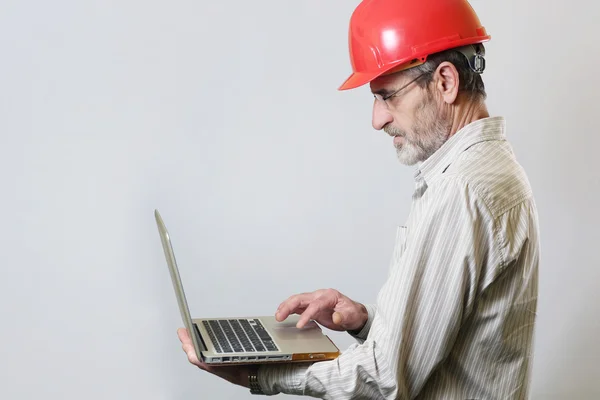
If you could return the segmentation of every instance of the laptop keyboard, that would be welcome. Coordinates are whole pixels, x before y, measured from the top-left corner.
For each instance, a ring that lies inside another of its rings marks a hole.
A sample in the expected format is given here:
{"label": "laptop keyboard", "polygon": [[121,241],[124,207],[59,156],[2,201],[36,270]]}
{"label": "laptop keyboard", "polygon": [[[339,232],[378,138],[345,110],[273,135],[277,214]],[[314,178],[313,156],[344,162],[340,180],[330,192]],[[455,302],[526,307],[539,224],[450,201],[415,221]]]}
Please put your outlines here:
{"label": "laptop keyboard", "polygon": [[217,352],[217,353],[248,352],[258,352],[279,351],[273,340],[269,334],[258,319],[231,319],[229,320],[206,320],[202,321]]}

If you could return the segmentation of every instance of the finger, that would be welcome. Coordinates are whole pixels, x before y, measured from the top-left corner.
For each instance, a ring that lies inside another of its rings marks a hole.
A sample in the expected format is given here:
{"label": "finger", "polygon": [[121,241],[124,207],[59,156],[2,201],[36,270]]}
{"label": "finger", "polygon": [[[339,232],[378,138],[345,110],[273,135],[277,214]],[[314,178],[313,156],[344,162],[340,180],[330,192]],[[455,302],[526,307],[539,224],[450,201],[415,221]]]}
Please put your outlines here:
{"label": "finger", "polygon": [[179,328],[177,331],[178,336],[181,342],[184,343],[191,343],[192,341],[186,328]]}
{"label": "finger", "polygon": [[191,338],[186,328],[179,328],[177,332],[180,339],[182,343],[182,347],[188,358],[189,362],[203,369],[206,369],[206,365],[198,359]]}
{"label": "finger", "polygon": [[291,297],[280,305],[276,313],[276,319],[280,322],[284,320],[291,314],[292,314],[304,311],[309,304],[313,297],[309,292],[308,294],[303,294],[291,296]]}
{"label": "finger", "polygon": [[193,345],[187,343],[182,346],[182,347],[188,358],[188,361],[193,364],[197,366],[202,368],[203,367],[203,363],[199,360],[197,356]]}
{"label": "finger", "polygon": [[281,308],[286,305],[291,301],[295,300],[296,299],[302,299],[306,301],[303,301],[304,307],[308,306],[308,303],[313,299],[315,299],[319,297],[323,294],[324,290],[320,289],[309,293],[302,293],[290,296],[289,298],[280,304],[277,310],[279,312]]}
{"label": "finger", "polygon": [[339,326],[341,326],[343,323],[344,317],[342,316],[344,315],[339,312],[334,312],[332,316],[332,319],[333,323]]}
{"label": "finger", "polygon": [[[307,309],[308,305],[308,304],[305,306],[300,306],[296,308],[287,314],[283,317],[281,319],[279,322],[284,321],[290,315],[296,314],[301,315]],[[283,316],[284,315],[280,313],[280,315],[281,315]]]}
{"label": "finger", "polygon": [[327,307],[332,307],[328,303],[327,299],[320,297],[312,302],[302,314],[297,324],[297,328],[302,328],[313,318]]}
{"label": "finger", "polygon": [[301,294],[299,295],[295,295],[291,296],[283,302],[281,303],[276,311],[275,316],[278,321],[283,321],[292,313],[293,309],[298,307],[301,302],[300,298],[306,294]]}

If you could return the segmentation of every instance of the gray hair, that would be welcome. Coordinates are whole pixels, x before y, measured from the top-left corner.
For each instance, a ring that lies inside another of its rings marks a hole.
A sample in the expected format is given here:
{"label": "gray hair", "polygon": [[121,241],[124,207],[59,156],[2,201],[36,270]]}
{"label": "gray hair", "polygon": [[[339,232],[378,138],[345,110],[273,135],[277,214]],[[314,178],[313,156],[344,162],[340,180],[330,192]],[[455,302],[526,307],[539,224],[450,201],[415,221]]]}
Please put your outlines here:
{"label": "gray hair", "polygon": [[412,79],[422,74],[426,74],[423,78],[418,80],[417,83],[421,88],[426,88],[433,79],[433,74],[441,63],[446,62],[452,63],[457,69],[459,76],[459,92],[464,93],[471,101],[481,101],[485,100],[487,96],[484,84],[481,76],[481,72],[477,72],[471,67],[463,48],[452,49],[433,54],[429,56],[424,64],[412,68],[405,71]]}

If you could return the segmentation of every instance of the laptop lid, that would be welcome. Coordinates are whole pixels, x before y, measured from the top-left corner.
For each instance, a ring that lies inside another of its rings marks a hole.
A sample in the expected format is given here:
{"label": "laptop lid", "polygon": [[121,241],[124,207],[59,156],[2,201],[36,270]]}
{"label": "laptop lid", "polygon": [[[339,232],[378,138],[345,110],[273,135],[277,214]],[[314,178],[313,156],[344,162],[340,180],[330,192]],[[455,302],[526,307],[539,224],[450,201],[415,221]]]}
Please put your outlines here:
{"label": "laptop lid", "polygon": [[185,326],[192,340],[196,354],[199,360],[202,360],[201,351],[205,351],[206,349],[199,340],[190,315],[189,309],[180,277],[175,257],[168,232],[158,210],[155,210],[155,216],[165,256],[169,269],[172,282],[177,299],[182,319]]}

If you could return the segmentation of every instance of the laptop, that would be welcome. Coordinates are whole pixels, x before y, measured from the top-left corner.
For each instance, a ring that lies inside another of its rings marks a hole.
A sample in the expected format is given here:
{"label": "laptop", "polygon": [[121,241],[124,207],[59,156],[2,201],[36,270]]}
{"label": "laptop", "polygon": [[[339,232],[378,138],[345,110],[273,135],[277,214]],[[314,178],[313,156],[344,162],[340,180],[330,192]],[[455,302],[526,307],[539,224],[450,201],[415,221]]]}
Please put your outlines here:
{"label": "laptop", "polygon": [[172,282],[184,325],[190,334],[198,359],[207,364],[214,365],[281,363],[310,362],[336,359],[341,354],[338,349],[315,321],[310,321],[302,330],[295,327],[300,316],[294,315],[279,323],[274,316],[266,316],[209,318],[192,318],[190,314],[169,234],[159,212],[155,209],[155,217]]}

